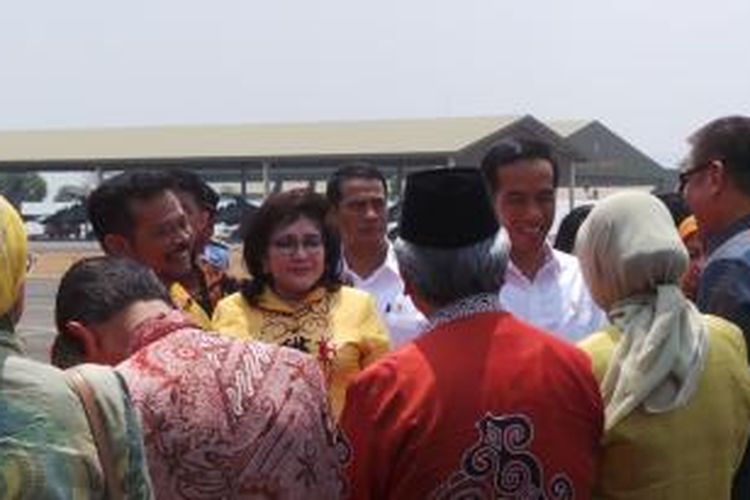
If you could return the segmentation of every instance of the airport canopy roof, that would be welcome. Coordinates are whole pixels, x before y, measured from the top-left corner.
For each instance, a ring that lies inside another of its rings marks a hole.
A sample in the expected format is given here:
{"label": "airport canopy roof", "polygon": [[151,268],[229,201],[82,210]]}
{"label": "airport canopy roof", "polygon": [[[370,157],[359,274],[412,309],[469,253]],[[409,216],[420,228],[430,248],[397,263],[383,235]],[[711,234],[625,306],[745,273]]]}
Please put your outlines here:
{"label": "airport canopy roof", "polygon": [[489,116],[485,117],[467,117],[365,121],[338,121],[303,123],[239,124],[234,125],[168,126],[15,131],[0,131],[0,163],[56,162],[198,158],[225,158],[266,159],[326,156],[354,156],[448,154],[459,151],[484,138],[524,120],[537,122],[530,117],[514,116]]}

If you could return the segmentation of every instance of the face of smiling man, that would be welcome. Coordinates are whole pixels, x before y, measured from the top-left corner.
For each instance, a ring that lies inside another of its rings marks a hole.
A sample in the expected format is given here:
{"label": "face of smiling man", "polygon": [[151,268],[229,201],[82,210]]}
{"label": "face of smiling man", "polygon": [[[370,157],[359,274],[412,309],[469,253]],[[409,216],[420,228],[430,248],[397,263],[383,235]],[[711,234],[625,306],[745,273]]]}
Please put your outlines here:
{"label": "face of smiling man", "polygon": [[555,210],[554,166],[547,159],[521,159],[497,169],[497,190],[495,196],[495,212],[507,230],[512,244],[511,257],[516,265],[523,269],[541,261],[544,243],[548,232],[554,220]]}
{"label": "face of smiling man", "polygon": [[134,223],[132,235],[123,246],[123,254],[149,267],[166,283],[180,280],[192,272],[192,233],[185,213],[177,197],[172,191],[166,190],[146,200],[131,200],[130,205]]}

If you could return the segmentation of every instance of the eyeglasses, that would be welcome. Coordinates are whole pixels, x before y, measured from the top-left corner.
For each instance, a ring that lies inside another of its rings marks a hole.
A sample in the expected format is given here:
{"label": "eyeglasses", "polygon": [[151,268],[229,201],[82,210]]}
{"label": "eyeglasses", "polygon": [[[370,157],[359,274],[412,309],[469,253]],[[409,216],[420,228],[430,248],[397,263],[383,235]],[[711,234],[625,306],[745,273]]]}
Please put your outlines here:
{"label": "eyeglasses", "polygon": [[304,249],[306,253],[316,253],[322,251],[324,244],[321,235],[306,235],[308,236],[303,236],[301,240],[293,236],[283,237],[272,242],[271,246],[281,254],[285,256],[291,256],[301,249]]}
{"label": "eyeglasses", "polygon": [[678,186],[678,192],[683,194],[691,176],[704,170],[708,169],[712,164],[711,162],[706,162],[688,169],[678,174],[679,183]]}

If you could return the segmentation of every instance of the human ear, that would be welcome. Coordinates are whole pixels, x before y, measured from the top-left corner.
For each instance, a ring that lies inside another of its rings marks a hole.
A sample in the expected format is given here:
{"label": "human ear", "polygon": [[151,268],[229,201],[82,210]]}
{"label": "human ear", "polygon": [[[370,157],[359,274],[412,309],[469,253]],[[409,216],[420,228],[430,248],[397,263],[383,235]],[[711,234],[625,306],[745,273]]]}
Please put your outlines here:
{"label": "human ear", "polygon": [[722,161],[718,160],[712,160],[708,173],[709,184],[711,193],[717,195],[723,192],[726,187],[727,181],[728,180],[726,167]]}
{"label": "human ear", "polygon": [[133,254],[130,242],[125,236],[117,234],[106,234],[103,240],[102,246],[104,247],[105,253],[116,256],[122,256],[131,257]]}
{"label": "human ear", "polygon": [[78,340],[84,348],[84,357],[86,362],[98,362],[102,355],[102,350],[97,340],[97,336],[93,330],[78,321],[72,320],[65,323],[65,333]]}

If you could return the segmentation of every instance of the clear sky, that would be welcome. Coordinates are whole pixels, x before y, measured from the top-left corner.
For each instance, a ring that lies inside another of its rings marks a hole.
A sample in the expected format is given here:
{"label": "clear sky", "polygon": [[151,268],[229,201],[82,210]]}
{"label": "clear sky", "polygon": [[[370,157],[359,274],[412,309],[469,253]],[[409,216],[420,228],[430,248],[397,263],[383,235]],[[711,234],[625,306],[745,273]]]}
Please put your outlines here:
{"label": "clear sky", "polygon": [[538,117],[598,119],[669,167],[685,153],[684,137],[706,120],[728,113],[750,113],[750,1],[746,0],[587,0],[510,2],[506,0],[270,0],[133,0],[118,2],[87,0],[27,0],[4,3],[0,12],[0,129],[13,129],[195,123],[222,123],[480,115],[530,113]]}

